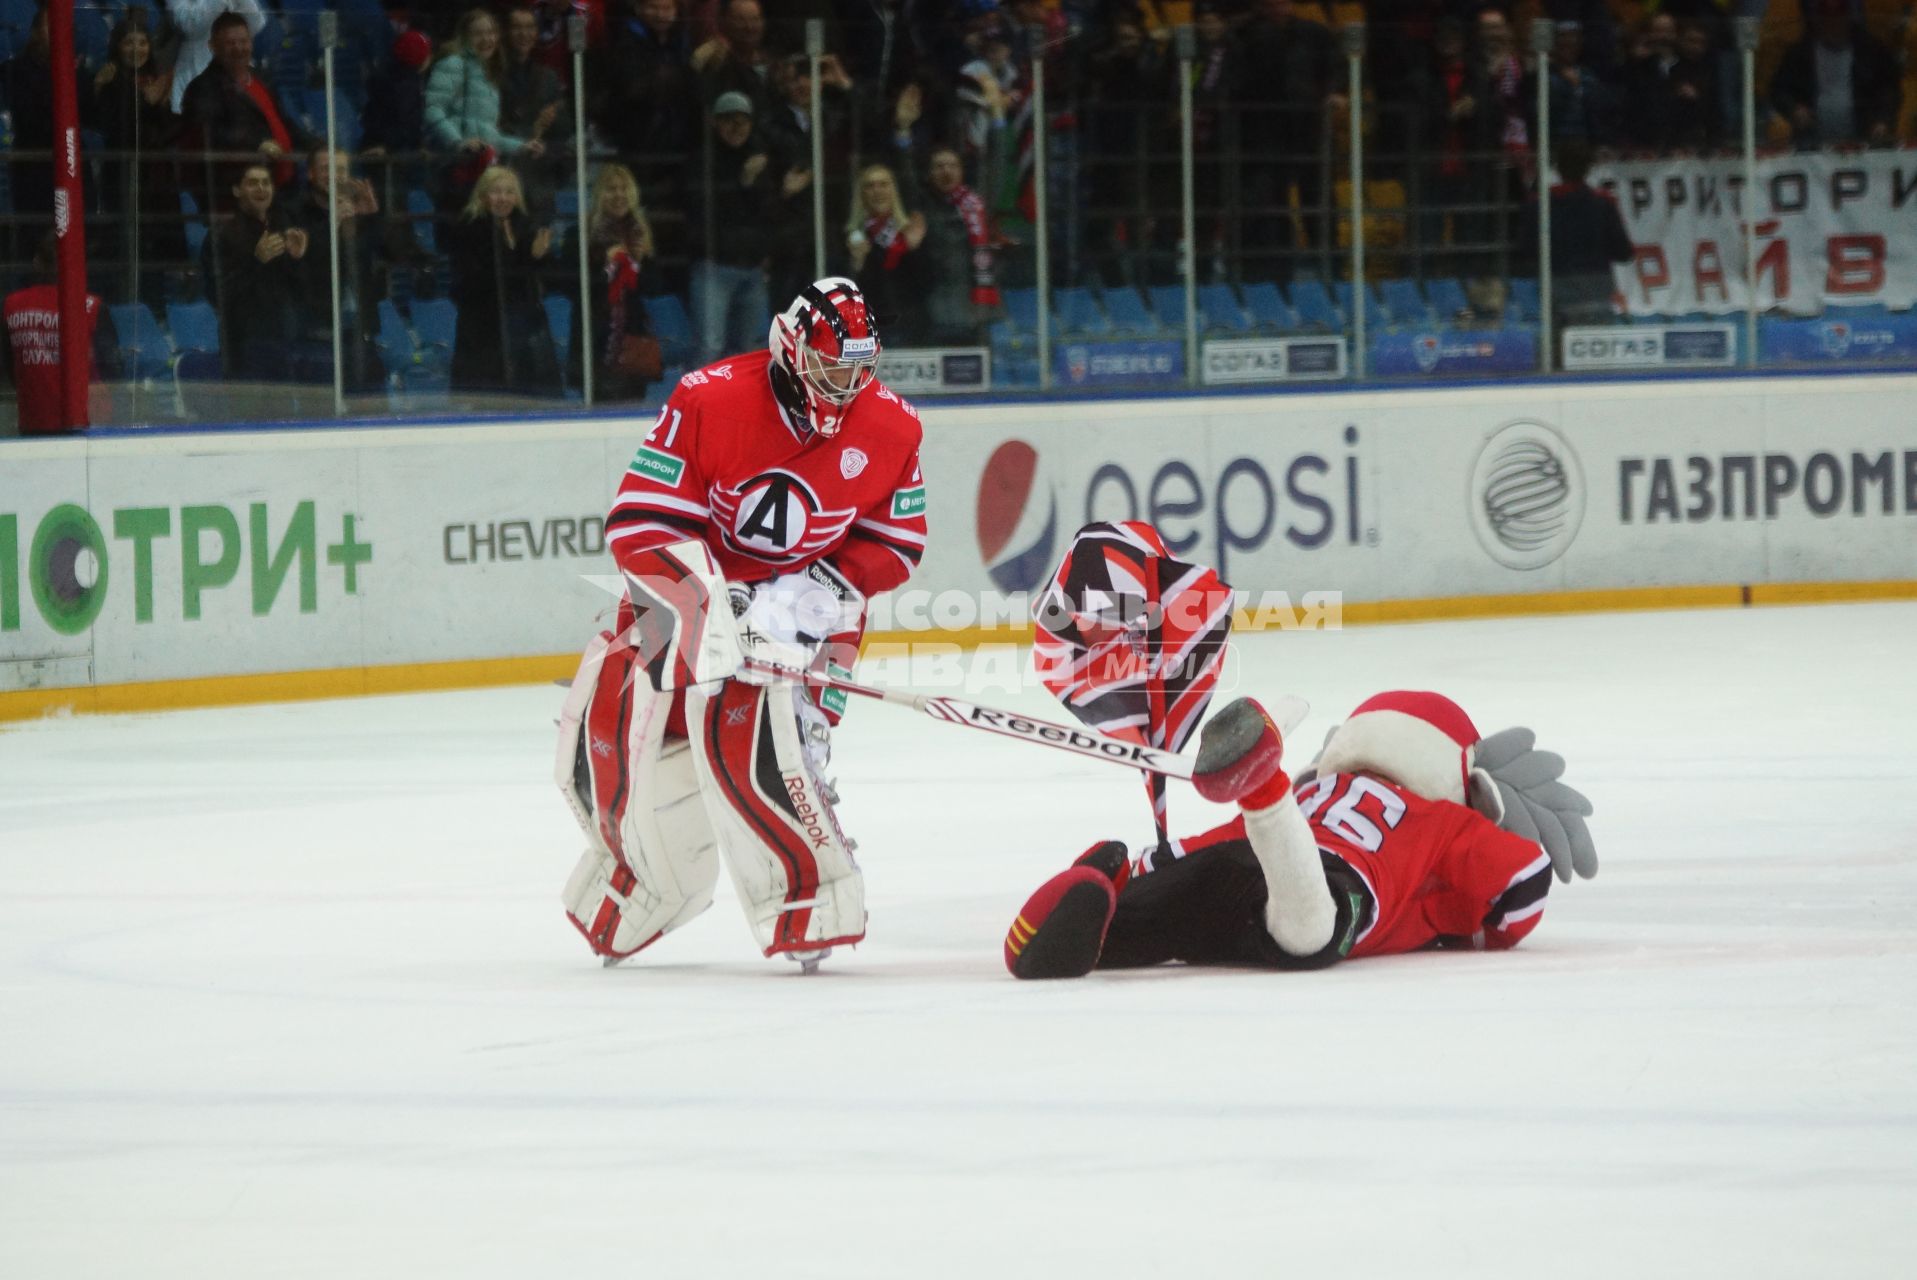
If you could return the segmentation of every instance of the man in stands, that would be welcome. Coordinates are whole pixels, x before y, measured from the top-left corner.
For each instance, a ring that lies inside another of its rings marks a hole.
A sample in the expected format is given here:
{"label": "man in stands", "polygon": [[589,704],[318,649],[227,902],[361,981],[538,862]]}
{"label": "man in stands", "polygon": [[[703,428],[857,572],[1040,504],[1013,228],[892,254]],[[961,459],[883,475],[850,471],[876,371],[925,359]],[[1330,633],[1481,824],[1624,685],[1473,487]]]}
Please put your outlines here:
{"label": "man in stands", "polygon": [[211,205],[224,209],[233,208],[230,192],[235,163],[244,163],[237,153],[257,152],[277,162],[269,171],[277,186],[292,182],[296,167],[287,157],[318,145],[321,140],[309,133],[252,65],[253,35],[246,19],[233,12],[224,12],[214,21],[208,43],[214,61],[185,88],[181,112],[186,124],[183,145],[205,153],[208,166],[207,188]]}

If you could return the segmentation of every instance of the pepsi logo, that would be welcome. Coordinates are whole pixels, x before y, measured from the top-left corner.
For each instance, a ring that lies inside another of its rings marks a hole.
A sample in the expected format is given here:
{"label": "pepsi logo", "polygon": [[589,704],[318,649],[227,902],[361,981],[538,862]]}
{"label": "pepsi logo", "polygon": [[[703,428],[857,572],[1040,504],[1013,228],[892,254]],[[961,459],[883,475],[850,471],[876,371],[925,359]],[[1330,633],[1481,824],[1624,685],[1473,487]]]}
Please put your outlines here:
{"label": "pepsi logo", "polygon": [[1057,530],[1057,497],[1049,485],[1038,485],[1038,454],[1027,442],[1010,439],[994,450],[983,469],[977,499],[977,535],[981,557],[996,588],[1008,593],[1033,591],[1047,579],[1053,560]]}

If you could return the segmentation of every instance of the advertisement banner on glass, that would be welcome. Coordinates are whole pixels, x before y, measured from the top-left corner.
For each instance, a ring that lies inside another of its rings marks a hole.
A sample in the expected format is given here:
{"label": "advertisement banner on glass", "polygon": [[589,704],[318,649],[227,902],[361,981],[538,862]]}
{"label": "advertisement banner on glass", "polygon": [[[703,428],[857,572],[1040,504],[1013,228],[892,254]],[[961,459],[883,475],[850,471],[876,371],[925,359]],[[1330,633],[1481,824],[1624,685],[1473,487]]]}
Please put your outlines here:
{"label": "advertisement banner on glass", "polygon": [[1630,162],[1599,166],[1590,182],[1615,197],[1636,252],[1632,262],[1615,269],[1618,285],[1633,315],[1744,311],[1748,302],[1745,221],[1754,216],[1758,307],[1811,315],[1830,305],[1878,303],[1897,310],[1917,304],[1917,236],[1911,233],[1917,211],[1917,157],[1910,152],[1885,150],[1843,154],[1805,153],[1766,157],[1757,161],[1755,199],[1746,200],[1742,160],[1733,158]]}
{"label": "advertisement banner on glass", "polygon": [[1726,321],[1701,324],[1608,326],[1573,326],[1561,333],[1562,367],[1568,372],[1611,369],[1633,369],[1640,370],[1733,367],[1737,360],[1737,326]]}
{"label": "advertisement banner on glass", "polygon": [[1509,327],[1498,329],[1384,333],[1371,342],[1371,370],[1380,376],[1440,374],[1474,376],[1537,370],[1537,336],[1534,329]]}
{"label": "advertisement banner on glass", "polygon": [[1208,385],[1217,385],[1335,379],[1346,377],[1346,341],[1341,337],[1213,340],[1201,346],[1201,381]]}
{"label": "advertisement banner on glass", "polygon": [[1062,386],[1069,387],[1180,385],[1185,379],[1185,356],[1182,342],[1171,340],[1140,340],[1063,344],[1054,355],[1055,375]]}
{"label": "advertisement banner on glass", "polygon": [[1760,322],[1760,346],[1766,362],[1808,363],[1886,361],[1917,363],[1917,313],[1832,312],[1815,319],[1766,318]]}
{"label": "advertisement banner on glass", "polygon": [[988,348],[930,348],[884,349],[879,361],[878,378],[899,394],[916,396],[985,391],[991,386],[990,353]]}

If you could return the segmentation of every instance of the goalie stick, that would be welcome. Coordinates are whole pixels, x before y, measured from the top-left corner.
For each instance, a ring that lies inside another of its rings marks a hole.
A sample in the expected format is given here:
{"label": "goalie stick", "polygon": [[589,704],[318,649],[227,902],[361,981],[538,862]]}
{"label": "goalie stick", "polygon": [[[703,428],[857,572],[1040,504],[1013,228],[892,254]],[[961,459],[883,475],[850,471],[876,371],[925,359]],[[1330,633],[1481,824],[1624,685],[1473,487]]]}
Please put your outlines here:
{"label": "goalie stick", "polygon": [[[835,688],[851,694],[914,709],[944,723],[955,724],[1173,778],[1191,780],[1195,762],[1191,757],[1157,749],[1078,726],[1069,726],[944,695],[928,695],[861,684],[842,677],[779,665],[747,654],[743,668],[818,688]],[[1302,699],[1288,695],[1274,700],[1268,707],[1282,734],[1289,734],[1304,719],[1309,707]]]}
{"label": "goalie stick", "polygon": [[[741,643],[735,618],[727,608],[688,609],[677,597],[682,583],[697,584],[704,603],[726,599],[725,583],[702,543],[687,541],[660,549],[685,576],[656,582],[629,574],[624,583],[629,598],[642,614],[658,613],[641,644],[649,656],[669,639],[678,663],[660,663],[661,670],[677,676],[662,687],[673,687],[676,682],[703,684],[732,677],[745,670],[817,688],[835,688],[854,695],[915,709],[934,719],[1172,778],[1191,780],[1195,765],[1194,759],[1081,727],[1060,724],[943,695],[929,695],[862,684],[846,678],[778,663],[748,651]],[[1266,704],[1282,735],[1289,735],[1305,717],[1309,706],[1301,699],[1287,695]]]}

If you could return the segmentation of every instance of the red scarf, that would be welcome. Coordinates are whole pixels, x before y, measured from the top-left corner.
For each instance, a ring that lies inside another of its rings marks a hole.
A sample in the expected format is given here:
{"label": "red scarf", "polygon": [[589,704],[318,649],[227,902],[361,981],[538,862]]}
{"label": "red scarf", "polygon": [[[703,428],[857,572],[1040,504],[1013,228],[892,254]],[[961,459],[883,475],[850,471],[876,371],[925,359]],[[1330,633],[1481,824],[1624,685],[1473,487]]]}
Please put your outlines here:
{"label": "red scarf", "polygon": [[874,247],[884,251],[879,267],[888,273],[897,269],[910,248],[905,236],[903,227],[895,215],[874,215],[866,220],[863,230],[868,241]]}
{"label": "red scarf", "polygon": [[966,227],[972,250],[974,278],[971,301],[978,306],[998,306],[1001,300],[996,286],[994,253],[986,206],[982,198],[961,182],[941,197],[959,213]]}

